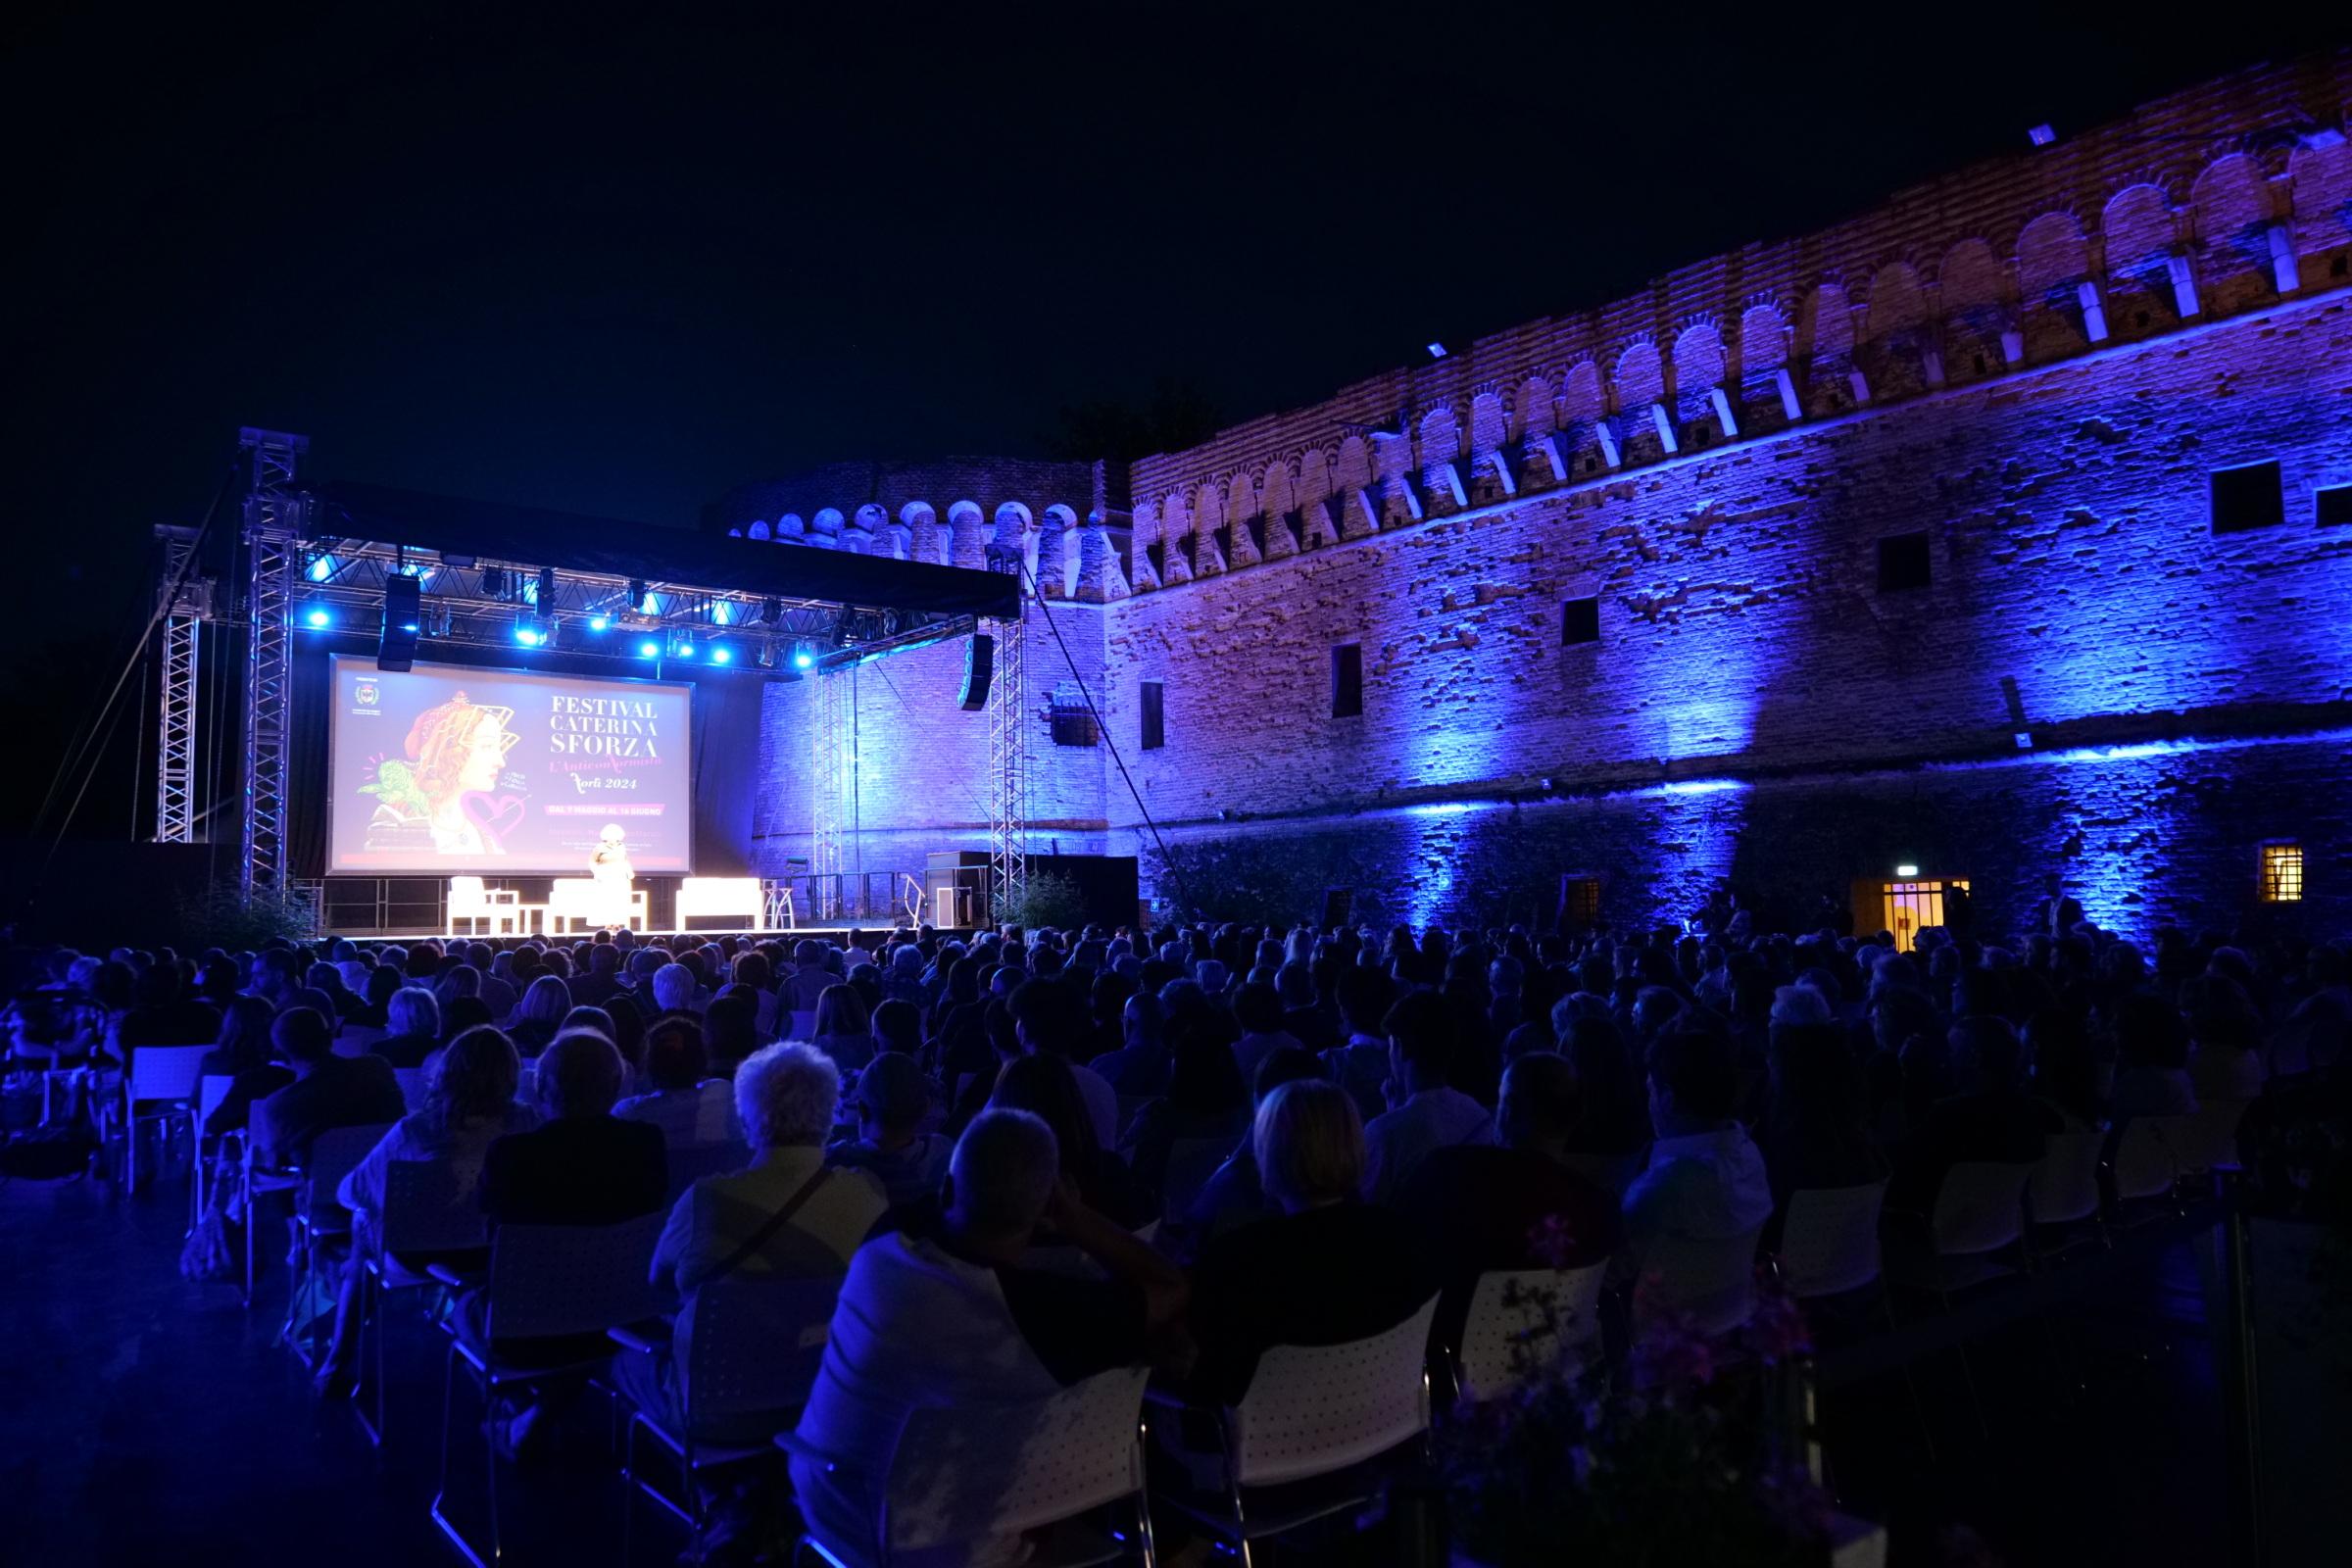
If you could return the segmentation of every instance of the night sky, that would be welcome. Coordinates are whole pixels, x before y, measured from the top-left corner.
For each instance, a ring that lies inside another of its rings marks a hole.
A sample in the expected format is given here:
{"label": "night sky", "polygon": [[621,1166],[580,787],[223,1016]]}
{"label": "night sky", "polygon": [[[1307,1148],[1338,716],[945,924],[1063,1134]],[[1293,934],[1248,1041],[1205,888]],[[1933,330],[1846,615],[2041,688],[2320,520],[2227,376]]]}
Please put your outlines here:
{"label": "night sky", "polygon": [[[2340,40],[2347,30],[2246,6],[2221,26],[2170,27],[2110,7],[2058,23],[2020,7],[1743,8],[1726,23],[1695,7],[1153,6],[908,8],[576,4],[528,20],[474,3],[289,10],[90,6],[6,24],[8,446],[17,590],[7,621],[4,699],[44,760],[98,704],[145,612],[147,525],[197,518],[245,422],[310,433],[315,473],[684,526],[731,485],[834,459],[1043,450],[1069,404],[1144,402],[1164,379],[1195,387],[1229,420],[1313,400],[1348,380],[1530,318],[1603,302],[1675,264],[1827,222],[1971,158],[2023,147],[2031,123],[2076,129],[2209,74]],[[121,782],[102,779],[74,831],[126,832],[130,772],[120,745]],[[17,832],[55,769],[46,761],[0,792],[0,833]],[[1907,15],[1939,19],[1934,40],[1897,32]]]}

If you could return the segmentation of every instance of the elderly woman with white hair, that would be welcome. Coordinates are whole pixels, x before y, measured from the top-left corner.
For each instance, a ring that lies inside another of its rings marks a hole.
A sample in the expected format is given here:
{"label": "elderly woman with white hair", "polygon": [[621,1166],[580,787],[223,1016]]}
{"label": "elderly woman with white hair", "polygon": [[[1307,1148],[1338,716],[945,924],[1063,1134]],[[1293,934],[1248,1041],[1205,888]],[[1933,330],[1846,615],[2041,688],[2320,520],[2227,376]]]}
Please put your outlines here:
{"label": "elderly woman with white hair", "polygon": [[[823,1154],[840,1097],[839,1073],[825,1054],[802,1043],[767,1046],[742,1061],[732,1082],[738,1114],[753,1156],[742,1171],[703,1178],[678,1199],[657,1249],[652,1279],[683,1298],[707,1280],[722,1273],[746,1278],[821,1276],[840,1273],[888,1206],[882,1183],[863,1171],[826,1168]],[[770,1223],[790,1208],[784,1224]]]}

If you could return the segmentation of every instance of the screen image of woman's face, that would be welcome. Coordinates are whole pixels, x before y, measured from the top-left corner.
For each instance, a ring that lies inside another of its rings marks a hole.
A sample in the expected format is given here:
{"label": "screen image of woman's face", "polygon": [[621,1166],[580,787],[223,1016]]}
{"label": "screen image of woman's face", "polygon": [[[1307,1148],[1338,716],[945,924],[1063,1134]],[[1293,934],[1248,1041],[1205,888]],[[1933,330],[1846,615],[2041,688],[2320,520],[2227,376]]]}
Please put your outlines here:
{"label": "screen image of woman's face", "polygon": [[482,710],[466,732],[458,776],[461,791],[488,791],[497,785],[509,740],[498,714]]}

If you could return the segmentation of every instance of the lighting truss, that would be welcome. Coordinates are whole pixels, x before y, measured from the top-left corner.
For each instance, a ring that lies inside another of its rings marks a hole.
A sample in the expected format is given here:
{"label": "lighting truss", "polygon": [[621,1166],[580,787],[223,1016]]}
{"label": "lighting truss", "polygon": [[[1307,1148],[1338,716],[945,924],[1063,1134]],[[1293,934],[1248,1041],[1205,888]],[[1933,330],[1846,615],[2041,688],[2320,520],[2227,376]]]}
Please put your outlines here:
{"label": "lighting truss", "polygon": [[306,501],[291,489],[308,438],[248,428],[239,440],[252,463],[252,484],[244,507],[244,541],[248,570],[245,612],[249,629],[245,696],[246,715],[241,884],[248,893],[278,893],[284,890],[286,866],[293,603]]}
{"label": "lighting truss", "polygon": [[156,529],[164,548],[162,582],[165,594],[178,585],[177,597],[165,610],[158,714],[155,842],[177,844],[193,843],[196,814],[196,745],[202,623],[208,609],[205,586],[192,580],[185,581],[198,536],[194,529],[166,525]]}

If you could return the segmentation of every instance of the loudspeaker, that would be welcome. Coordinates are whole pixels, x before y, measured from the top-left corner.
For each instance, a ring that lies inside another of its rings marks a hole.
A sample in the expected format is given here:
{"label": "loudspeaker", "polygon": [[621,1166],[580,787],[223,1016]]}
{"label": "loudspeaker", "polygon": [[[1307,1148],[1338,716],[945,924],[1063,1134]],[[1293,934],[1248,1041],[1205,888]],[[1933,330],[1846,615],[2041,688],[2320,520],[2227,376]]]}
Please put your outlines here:
{"label": "loudspeaker", "polygon": [[411,670],[420,629],[420,580],[414,575],[396,574],[386,578],[377,662],[378,671],[407,672]]}
{"label": "loudspeaker", "polygon": [[992,634],[974,633],[967,641],[964,677],[959,697],[959,707],[966,711],[980,710],[986,707],[993,674],[994,640]]}

